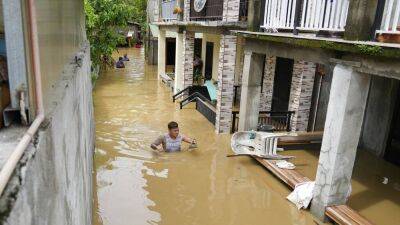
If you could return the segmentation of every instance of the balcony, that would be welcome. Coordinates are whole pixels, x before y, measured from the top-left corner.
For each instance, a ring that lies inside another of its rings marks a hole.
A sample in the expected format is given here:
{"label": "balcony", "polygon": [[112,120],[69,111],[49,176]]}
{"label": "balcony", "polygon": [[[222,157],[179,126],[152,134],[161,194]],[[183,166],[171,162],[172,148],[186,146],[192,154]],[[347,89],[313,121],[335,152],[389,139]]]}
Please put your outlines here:
{"label": "balcony", "polygon": [[380,28],[377,32],[379,34],[400,34],[400,0],[385,0],[385,5],[383,11],[382,19],[381,23]]}
{"label": "balcony", "polygon": [[177,0],[163,0],[161,3],[161,16],[163,21],[171,21],[178,20],[178,14],[174,13],[174,9],[179,6],[178,5]]}
{"label": "balcony", "polygon": [[349,0],[266,0],[264,15],[264,21],[261,27],[268,30],[291,30],[296,29],[300,31],[316,32],[320,31],[337,32],[343,32],[346,22],[349,5]]}
{"label": "balcony", "polygon": [[202,21],[206,20],[210,21],[215,20],[222,20],[223,16],[223,0],[202,0],[196,1],[192,0],[190,3],[190,20],[195,21]]}

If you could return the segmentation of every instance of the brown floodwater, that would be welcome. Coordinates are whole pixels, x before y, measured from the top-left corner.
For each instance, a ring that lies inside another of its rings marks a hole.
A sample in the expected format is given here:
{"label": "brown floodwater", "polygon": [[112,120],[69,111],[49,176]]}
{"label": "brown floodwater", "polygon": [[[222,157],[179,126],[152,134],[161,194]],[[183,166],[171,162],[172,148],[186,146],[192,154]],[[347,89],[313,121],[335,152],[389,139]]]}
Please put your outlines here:
{"label": "brown floodwater", "polygon": [[[94,93],[96,128],[95,178],[94,203],[94,224],[115,225],[149,224],[192,225],[230,225],[261,224],[300,225],[315,224],[310,214],[306,211],[299,211],[284,198],[290,190],[266,171],[251,158],[227,158],[226,154],[230,153],[230,135],[216,135],[212,125],[191,106],[179,111],[179,105],[172,103],[170,90],[157,80],[156,67],[144,65],[144,50],[132,49],[128,50],[122,49],[119,54],[126,52],[131,59],[126,65],[125,69],[109,71],[103,74],[97,82]],[[197,138],[198,150],[175,153],[154,153],[148,145],[159,135],[166,131],[166,124],[172,120],[178,121],[182,134]]]}
{"label": "brown floodwater", "polygon": [[[216,135],[213,126],[190,105],[181,110],[178,104],[172,102],[170,89],[156,79],[156,66],[149,66],[144,63],[144,49],[121,49],[119,55],[127,52],[132,61],[126,63],[126,68],[110,70],[102,74],[95,87],[94,96],[96,127],[96,138],[93,225],[131,225],[154,224],[179,225],[255,225],[259,224],[284,225],[303,225],[316,224],[308,211],[300,211],[285,199],[290,190],[255,161],[248,157],[227,158],[226,154],[230,153],[230,135]],[[400,171],[397,167],[390,165],[367,154],[361,154],[360,158],[366,163],[357,164],[353,181],[353,192],[349,204],[377,224],[399,224],[400,219],[399,178]],[[177,121],[183,134],[197,138],[198,148],[192,151],[184,151],[177,153],[154,153],[148,145],[159,135],[166,132],[166,124],[172,120]],[[298,156],[295,161],[300,172],[310,177],[314,177],[318,158],[318,150],[296,150],[285,153]],[[383,176],[388,178],[388,184],[382,184]]]}

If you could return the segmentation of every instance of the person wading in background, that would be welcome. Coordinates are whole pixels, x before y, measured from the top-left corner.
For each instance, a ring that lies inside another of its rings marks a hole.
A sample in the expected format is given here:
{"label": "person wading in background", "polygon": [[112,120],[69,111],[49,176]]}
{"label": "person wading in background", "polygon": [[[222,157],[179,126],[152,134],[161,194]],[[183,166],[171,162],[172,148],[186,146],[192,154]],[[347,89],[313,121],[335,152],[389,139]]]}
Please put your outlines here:
{"label": "person wading in background", "polygon": [[119,59],[116,64],[116,68],[125,68],[125,66],[124,62],[123,57],[119,57]]}

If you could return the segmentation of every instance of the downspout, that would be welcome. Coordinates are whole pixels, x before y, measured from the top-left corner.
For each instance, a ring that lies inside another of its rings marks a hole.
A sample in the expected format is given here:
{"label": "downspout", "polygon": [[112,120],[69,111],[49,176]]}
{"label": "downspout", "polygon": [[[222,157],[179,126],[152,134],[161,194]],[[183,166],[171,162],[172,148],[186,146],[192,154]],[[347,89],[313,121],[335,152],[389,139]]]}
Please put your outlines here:
{"label": "downspout", "polygon": [[29,128],[24,135],[9,158],[7,160],[0,172],[0,196],[1,196],[15,169],[17,165],[33,138],[33,137],[38,130],[45,117],[43,104],[42,93],[41,74],[39,57],[38,38],[37,32],[36,13],[35,0],[27,0],[28,7],[29,33],[29,40],[31,48],[31,54],[33,70],[33,74],[35,82],[36,108],[36,117]]}

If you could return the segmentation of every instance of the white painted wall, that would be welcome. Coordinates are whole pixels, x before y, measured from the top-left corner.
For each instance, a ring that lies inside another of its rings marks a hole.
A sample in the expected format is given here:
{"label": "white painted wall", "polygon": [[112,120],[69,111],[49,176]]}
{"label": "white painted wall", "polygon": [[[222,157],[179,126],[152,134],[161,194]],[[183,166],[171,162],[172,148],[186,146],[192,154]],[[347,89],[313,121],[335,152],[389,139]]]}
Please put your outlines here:
{"label": "white painted wall", "polygon": [[180,91],[183,90],[184,82],[183,83],[184,75],[183,77],[184,70],[183,66],[184,56],[183,52],[184,52],[183,40],[184,36],[183,33],[176,33],[176,53],[175,68],[175,77],[174,94],[175,94]]}
{"label": "white painted wall", "polygon": [[209,34],[203,33],[202,46],[202,53],[201,57],[204,64],[202,73],[203,73],[204,76],[205,69],[206,55],[206,43],[208,42],[212,42],[214,43],[213,62],[212,75],[212,79],[216,81],[218,80],[218,66],[219,62],[220,42],[220,35],[213,34]]}

